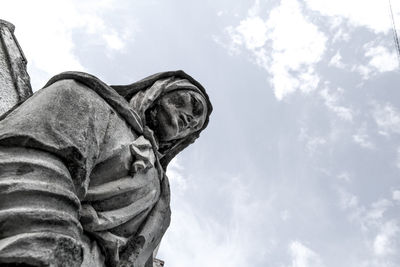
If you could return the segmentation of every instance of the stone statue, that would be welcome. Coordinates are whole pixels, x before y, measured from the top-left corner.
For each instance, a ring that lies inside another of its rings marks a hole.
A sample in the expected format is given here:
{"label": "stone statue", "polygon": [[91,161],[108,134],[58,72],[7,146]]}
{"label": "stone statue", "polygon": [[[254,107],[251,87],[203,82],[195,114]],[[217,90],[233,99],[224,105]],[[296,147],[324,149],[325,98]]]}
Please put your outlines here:
{"label": "stone statue", "polygon": [[200,132],[207,126],[212,106],[202,85],[181,70],[156,74],[127,86],[109,86],[94,76],[79,72],[67,72],[54,76],[43,88],[18,105],[0,121],[0,266],[133,266],[137,267],[152,266],[153,254],[170,222],[170,193],[168,180],[165,171],[171,159],[199,137]]}

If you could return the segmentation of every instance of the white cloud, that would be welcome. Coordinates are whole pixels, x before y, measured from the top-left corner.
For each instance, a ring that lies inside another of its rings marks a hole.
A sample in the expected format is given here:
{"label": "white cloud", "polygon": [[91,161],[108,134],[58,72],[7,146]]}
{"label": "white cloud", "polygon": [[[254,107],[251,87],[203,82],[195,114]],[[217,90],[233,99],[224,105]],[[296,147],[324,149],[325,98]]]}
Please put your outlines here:
{"label": "white cloud", "polygon": [[331,58],[331,59],[329,63],[330,66],[333,66],[341,69],[345,68],[345,64],[342,61],[342,57],[339,51]]}
{"label": "white cloud", "polygon": [[171,161],[168,166],[167,172],[166,173],[169,178],[171,187],[175,188],[174,189],[174,193],[177,194],[181,195],[186,192],[187,186],[187,180],[184,175],[184,169],[182,165],[181,165],[179,161],[179,157],[174,157]]}
{"label": "white cloud", "polygon": [[400,201],[400,190],[394,190],[392,193],[392,199],[396,201]]}
{"label": "white cloud", "polygon": [[[183,177],[187,176],[186,170],[182,165],[178,162],[171,162],[168,172],[171,184],[171,206],[172,212],[171,225],[161,243],[158,257],[166,261],[169,266],[184,267],[188,266],[197,267],[203,266],[218,267],[228,265],[234,267],[250,266],[257,258],[270,252],[270,248],[275,246],[274,235],[265,233],[270,232],[265,226],[266,215],[269,222],[273,221],[272,216],[267,215],[274,206],[269,203],[272,194],[268,194],[267,199],[254,199],[248,188],[248,180],[230,176],[227,183],[219,184],[219,188],[214,188],[207,194],[218,194],[223,192],[224,200],[216,204],[215,200],[205,207],[207,211],[196,209],[199,204],[188,196],[192,190],[198,190],[200,186],[191,179],[185,180],[184,196],[180,188],[180,180],[179,176]],[[214,212],[226,214],[221,217],[209,216]],[[265,236],[265,238],[254,238],[254,232]],[[204,199],[200,202],[206,202],[210,196],[203,192]],[[220,205],[228,205],[224,210]]]}
{"label": "white cloud", "polygon": [[[369,0],[371,1],[355,0],[350,1],[344,0],[331,1],[329,0],[305,0],[307,6],[311,9],[320,12],[323,16],[328,16],[331,24],[330,30],[334,33],[332,40],[334,43],[340,41],[349,41],[351,33],[356,27],[366,27],[377,34],[382,33],[388,34],[392,26],[390,18],[388,3],[384,3],[380,0]],[[397,69],[399,65],[397,56],[394,47],[389,48],[381,45],[375,45],[375,41],[364,45],[365,59],[369,62],[365,64],[357,64],[350,67],[350,71],[357,72],[366,80],[377,74],[390,71]],[[342,62],[341,54],[337,53],[330,60],[329,65],[343,69],[349,66]],[[400,21],[400,3],[393,3],[399,1],[392,1],[394,6],[395,20]],[[348,25],[352,25],[349,29]]]}
{"label": "white cloud", "polygon": [[380,0],[370,0],[366,1],[362,0],[338,0],[334,1],[328,0],[305,0],[307,6],[311,9],[319,12],[325,16],[337,17],[338,16],[346,19],[353,27],[366,27],[375,32],[388,32],[391,28],[391,23],[387,4]]}
{"label": "white cloud", "polygon": [[392,221],[389,221],[384,224],[381,229],[379,233],[375,238],[373,245],[373,249],[375,254],[379,256],[386,256],[390,254],[393,254],[397,252],[395,240],[399,238],[400,237],[398,234],[400,231],[399,227],[396,222]]}
{"label": "white cloud", "polygon": [[[400,234],[399,221],[389,218],[390,213],[399,211],[392,209],[395,207],[392,201],[384,198],[377,200],[367,207],[363,206],[358,197],[348,192],[343,188],[339,188],[338,192],[341,206],[344,211],[348,212],[350,221],[359,224],[362,231],[363,241],[359,244],[359,248],[363,246],[367,249],[367,253],[363,258],[359,260],[357,266],[368,267],[393,267],[397,266],[395,258],[399,249],[399,242]],[[392,194],[392,199],[400,198],[400,193],[393,191]]]}
{"label": "white cloud", "polygon": [[243,44],[247,49],[252,50],[264,46],[267,40],[267,27],[265,22],[259,17],[250,17],[242,20],[232,33],[232,38],[235,44],[241,45]]}
{"label": "white cloud", "polygon": [[307,92],[316,89],[320,79],[314,69],[314,65],[320,61],[325,51],[326,37],[322,32],[303,15],[299,3],[294,0],[283,0],[280,6],[271,11],[267,24],[271,31],[270,37],[272,41],[272,59],[271,66],[267,66],[272,76],[272,83],[274,86],[275,95],[279,100],[298,89]]}
{"label": "white cloud", "polygon": [[73,32],[77,30],[82,30],[87,34],[92,34],[99,37],[104,40],[105,47],[112,49],[122,49],[124,45],[124,36],[121,31],[125,31],[127,29],[115,29],[105,23],[102,15],[105,10],[109,9],[115,5],[114,1],[107,0],[99,1],[90,1],[83,3],[76,1],[69,1],[65,0],[55,1],[48,0],[34,1],[27,1],[5,1],[1,6],[0,17],[9,21],[16,25],[16,35],[25,53],[28,60],[28,68],[32,78],[32,84],[35,90],[40,88],[50,76],[68,70],[74,70],[85,71],[85,68],[74,52],[77,44],[73,41]]}
{"label": "white cloud", "polygon": [[338,189],[339,197],[339,201],[340,207],[344,210],[355,208],[357,208],[359,203],[358,198],[358,197],[353,194],[350,193],[341,188]]}
{"label": "white cloud", "polygon": [[368,47],[367,45],[365,55],[370,59],[368,64],[372,67],[377,71],[379,72],[383,72],[392,71],[398,68],[398,59],[395,51],[389,52],[389,51],[386,47],[382,46],[374,46]]}
{"label": "white cloud", "polygon": [[398,146],[397,151],[396,165],[400,170],[400,146],[399,148]]}
{"label": "white cloud", "polygon": [[181,203],[179,207],[175,207],[173,211],[172,223],[168,231],[161,244],[160,253],[160,257],[167,261],[167,265],[178,267],[185,267],[189,266],[198,267],[202,266],[217,267],[224,266],[229,262],[231,266],[246,266],[249,255],[253,251],[247,251],[251,248],[245,246],[243,242],[241,234],[237,228],[224,226],[209,218],[205,218],[198,214],[187,204]]}
{"label": "white cloud", "polygon": [[392,71],[396,70],[399,66],[398,57],[395,50],[390,52],[388,48],[381,45],[373,45],[372,42],[362,46],[365,52],[365,56],[368,61],[368,63],[364,65],[354,65],[350,71],[355,71],[359,73],[365,81],[371,77],[380,73]]}
{"label": "white cloud", "polygon": [[343,172],[341,173],[336,177],[340,180],[347,182],[351,182],[352,178],[351,180],[351,175],[347,172]]}
{"label": "white cloud", "polygon": [[[394,207],[394,203],[392,201],[385,198],[380,199],[372,203],[366,207],[362,204],[357,196],[349,192],[343,187],[339,187],[337,190],[339,201],[340,206],[343,210],[348,211],[350,221],[355,222],[360,224],[362,230],[366,232],[372,231],[375,228],[380,228],[387,220],[385,213],[390,209]],[[392,198],[394,198],[394,193],[392,193]]]}
{"label": "white cloud", "polygon": [[[322,32],[303,15],[298,0],[282,0],[280,6],[273,9],[270,13],[269,18],[265,20],[255,14],[260,12],[251,11],[249,17],[242,20],[237,27],[228,27],[227,31],[230,36],[234,50],[241,46],[250,51],[253,55],[257,64],[262,67],[272,76],[270,80],[273,86],[275,95],[278,100],[282,99],[286,96],[298,90],[306,93],[315,90],[319,83],[320,79],[315,70],[315,64],[319,62],[325,51],[326,37]],[[272,53],[267,53],[270,49]]]}
{"label": "white cloud", "polygon": [[260,0],[255,0],[254,4],[252,6],[248,11],[248,15],[251,17],[259,15],[259,14],[261,10],[261,5]]}
{"label": "white cloud", "polygon": [[347,218],[350,222],[359,224],[361,227],[361,229],[365,231],[368,227],[369,222],[366,219],[366,215],[367,209],[363,206],[361,204],[359,200],[359,197],[354,194],[350,192],[344,187],[339,187],[337,188],[338,202],[339,206],[342,210],[347,212]]}
{"label": "white cloud", "polygon": [[368,223],[374,224],[376,223],[383,218],[384,213],[391,207],[393,206],[393,203],[390,201],[386,199],[381,199],[377,201],[373,203],[372,203],[371,207],[366,214],[365,219]]}
{"label": "white cloud", "polygon": [[319,151],[320,147],[324,146],[328,143],[328,139],[324,137],[318,136],[313,136],[308,133],[308,129],[303,127],[302,127],[298,136],[298,138],[300,141],[304,142],[306,151],[310,156],[314,155]]}
{"label": "white cloud", "polygon": [[362,147],[370,149],[373,149],[374,147],[374,145],[368,140],[369,138],[367,134],[360,133],[362,134],[356,134],[351,137],[353,137],[353,141],[358,144]]}
{"label": "white cloud", "polygon": [[346,32],[343,28],[338,28],[332,39],[333,44],[334,43],[337,42],[342,41],[346,42],[350,40],[350,33]]}
{"label": "white cloud", "polygon": [[353,141],[362,147],[368,149],[374,149],[375,147],[375,146],[370,140],[370,138],[367,132],[367,130],[365,126],[363,126],[357,131],[358,132],[351,137],[353,137]]}
{"label": "white cloud", "polygon": [[385,105],[375,104],[375,106],[373,112],[373,116],[377,125],[379,129],[379,133],[383,135],[388,135],[392,133],[399,134],[400,134],[400,114],[397,108],[390,104],[391,103],[386,103]]}
{"label": "white cloud", "polygon": [[103,34],[103,37],[109,47],[110,48],[114,50],[120,50],[124,48],[125,44],[121,37],[120,37],[118,33],[114,32],[111,33]]}
{"label": "white cloud", "polygon": [[324,88],[320,93],[321,96],[324,100],[326,106],[331,110],[339,117],[344,120],[348,121],[352,121],[353,119],[353,111],[349,108],[339,105],[338,104],[340,96],[344,93],[342,88],[338,88],[338,89],[334,91],[327,88]]}
{"label": "white cloud", "polygon": [[290,266],[291,267],[320,267],[324,266],[320,257],[318,254],[300,242],[298,241],[292,241],[289,246],[289,250],[292,258],[292,262]]}
{"label": "white cloud", "polygon": [[[167,174],[170,180],[171,188],[171,193],[174,197],[172,200],[171,207],[173,211],[171,225],[161,243],[158,257],[166,260],[169,265],[179,267],[193,266],[194,267],[206,266],[215,267],[224,266],[226,262],[234,262],[233,266],[245,266],[249,256],[253,251],[245,246],[245,242],[238,228],[239,224],[226,226],[221,224],[212,218],[203,216],[200,212],[194,210],[193,206],[186,202],[178,200],[185,199],[183,195],[188,187],[188,183],[185,177],[185,168],[179,163],[179,159],[174,158],[168,166]],[[234,199],[237,197],[242,198],[243,194],[242,187],[236,187],[238,195],[234,193]],[[236,178],[232,180],[238,181]],[[238,251],[242,251],[239,255]]]}
{"label": "white cloud", "polygon": [[280,212],[281,220],[285,222],[289,220],[291,217],[291,215],[289,211],[288,210],[284,210]]}
{"label": "white cloud", "polygon": [[324,145],[328,142],[327,141],[325,138],[321,137],[310,137],[307,143],[307,149],[310,154],[313,154],[318,150],[316,149],[322,145]]}
{"label": "white cloud", "polygon": [[223,11],[218,11],[217,14],[218,17],[222,16],[225,12]]}
{"label": "white cloud", "polygon": [[364,80],[367,80],[372,76],[373,72],[373,68],[371,66],[367,65],[353,65],[351,69],[352,72],[358,72]]}

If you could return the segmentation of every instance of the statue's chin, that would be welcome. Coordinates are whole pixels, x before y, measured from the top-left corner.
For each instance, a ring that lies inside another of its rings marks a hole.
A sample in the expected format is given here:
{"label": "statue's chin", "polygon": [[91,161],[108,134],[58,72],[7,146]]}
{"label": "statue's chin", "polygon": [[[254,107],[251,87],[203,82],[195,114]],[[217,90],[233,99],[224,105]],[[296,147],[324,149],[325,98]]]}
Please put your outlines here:
{"label": "statue's chin", "polygon": [[160,141],[169,141],[175,139],[177,134],[175,133],[177,132],[176,129],[166,122],[160,121],[156,128],[155,132]]}

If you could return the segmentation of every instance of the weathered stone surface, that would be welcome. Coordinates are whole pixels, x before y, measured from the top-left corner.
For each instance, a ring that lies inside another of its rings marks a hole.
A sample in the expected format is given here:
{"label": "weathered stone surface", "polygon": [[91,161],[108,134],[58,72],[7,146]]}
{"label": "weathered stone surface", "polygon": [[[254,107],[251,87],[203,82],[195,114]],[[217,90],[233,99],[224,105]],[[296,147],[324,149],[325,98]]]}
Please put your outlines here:
{"label": "weathered stone surface", "polygon": [[28,263],[34,266],[59,266],[64,263],[68,266],[80,266],[82,259],[82,246],[79,240],[82,233],[82,228],[79,222],[78,213],[80,202],[75,195],[71,176],[64,164],[56,157],[51,154],[34,149],[18,147],[1,147],[0,153],[0,265],[7,263]]}
{"label": "weathered stone surface", "polygon": [[155,258],[153,262],[153,267],[164,267],[164,261],[160,260]]}
{"label": "weathered stone surface", "polygon": [[0,19],[0,95],[0,117],[14,107],[28,98],[32,93],[29,76],[26,70],[26,64],[27,62],[23,53],[13,33],[14,31],[14,26],[10,23]]}
{"label": "weathered stone surface", "polygon": [[[6,112],[18,103],[19,99],[17,91],[15,87],[10,67],[9,62],[8,54],[3,44],[1,37],[0,38],[0,70],[1,68],[0,77],[0,116]],[[10,31],[6,24],[0,22],[0,36],[5,32]]]}

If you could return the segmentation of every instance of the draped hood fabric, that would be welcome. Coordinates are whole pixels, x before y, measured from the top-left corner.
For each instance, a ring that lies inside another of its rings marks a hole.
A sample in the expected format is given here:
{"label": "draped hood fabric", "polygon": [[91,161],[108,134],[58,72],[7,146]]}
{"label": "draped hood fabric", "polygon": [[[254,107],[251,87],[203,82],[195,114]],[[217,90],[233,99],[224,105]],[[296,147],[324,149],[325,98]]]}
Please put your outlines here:
{"label": "draped hood fabric", "polygon": [[[175,90],[190,90],[201,94],[205,99],[207,106],[207,114],[206,119],[201,129],[181,139],[170,142],[167,142],[163,144],[159,144],[163,154],[160,162],[165,170],[168,164],[179,152],[192,143],[198,138],[201,131],[207,127],[209,121],[209,117],[212,112],[213,108],[208,95],[206,91],[202,85],[188,74],[181,70],[176,71],[171,71],[158,73],[147,77],[137,82],[127,85],[112,85],[111,87],[117,91],[121,96],[125,97],[128,101],[133,98],[144,99],[150,100],[149,102],[154,103],[156,98]],[[158,96],[153,99],[154,90]],[[138,110],[145,110],[141,106]],[[156,81],[160,81],[157,86]],[[138,114],[143,118],[143,114]]]}
{"label": "draped hood fabric", "polygon": [[[159,160],[164,170],[166,169],[169,162],[181,151],[196,140],[202,130],[206,128],[209,122],[209,117],[212,112],[213,108],[208,95],[206,91],[202,85],[188,74],[181,70],[156,73],[129,85],[113,85],[109,86],[94,76],[83,72],[64,72],[51,78],[45,87],[61,79],[74,79],[88,86],[105,99],[111,106],[117,110],[132,127],[137,132],[146,136],[158,150],[159,144],[155,143],[151,131],[146,130],[144,114],[145,108],[149,107],[159,97],[169,92],[176,90],[191,90],[200,93],[204,98],[207,104],[207,114],[206,119],[201,129],[181,139],[164,144],[167,148]],[[144,107],[135,106],[140,110],[133,110],[129,103],[129,101],[136,96],[140,101],[144,100],[150,102]],[[157,81],[164,81],[163,83],[153,87]],[[120,96],[126,99],[124,102]]]}
{"label": "draped hood fabric", "polygon": [[[164,173],[171,159],[195,140],[203,129],[207,126],[212,107],[207,94],[201,84],[182,71],[172,71],[155,74],[132,84],[124,86],[108,86],[96,77],[86,73],[78,72],[65,72],[51,78],[45,87],[49,86],[58,81],[72,79],[85,85],[92,90],[108,103],[126,122],[138,136],[143,136],[149,141],[156,156],[154,160],[160,179],[160,197],[134,236],[126,241],[123,250],[119,252],[120,266],[128,265],[134,263],[134,266],[143,266],[159,243],[170,222],[170,192],[168,179]],[[174,90],[191,90],[200,93],[206,101],[207,116],[204,124],[200,130],[180,139],[164,143],[158,143],[151,130],[146,126],[144,113],[158,98]],[[70,151],[64,159],[70,169],[71,175],[75,177],[75,182],[78,197],[82,199],[87,193],[89,176],[94,163],[82,160],[91,157],[85,157],[84,146],[79,149]],[[28,136],[21,140],[30,147],[39,147],[34,138]],[[13,134],[6,130],[0,133],[0,144],[12,140],[7,138]],[[50,152],[57,154],[54,144],[45,144]],[[14,143],[20,142],[21,139],[14,139]],[[141,157],[141,161],[146,162],[146,157]]]}

